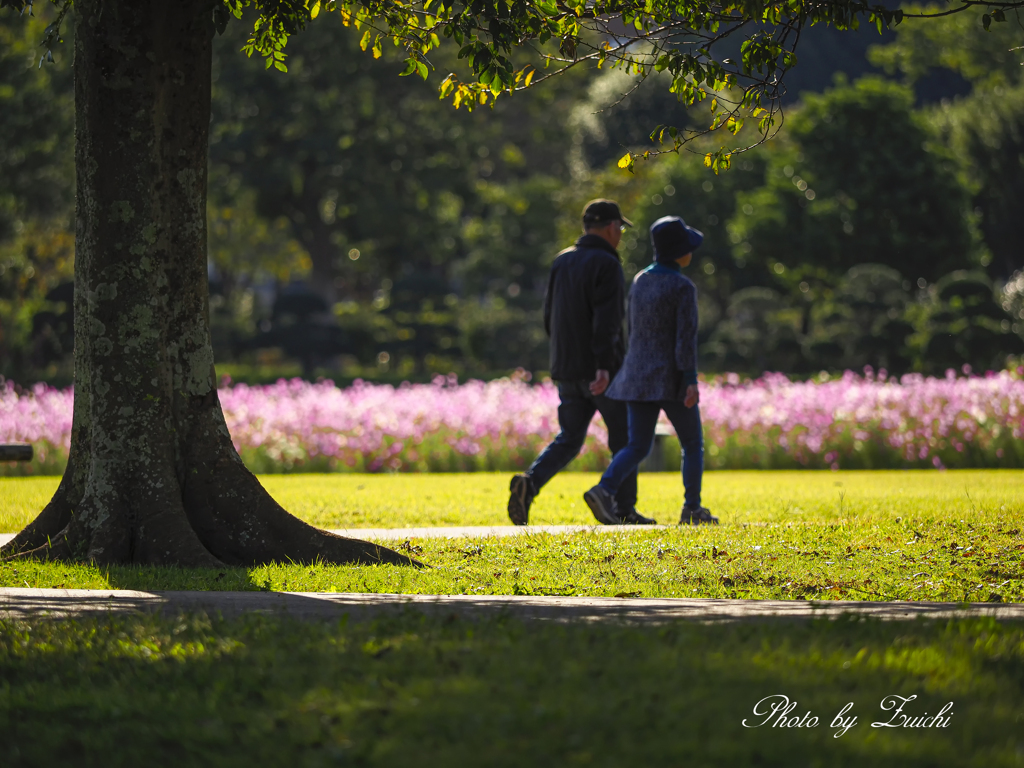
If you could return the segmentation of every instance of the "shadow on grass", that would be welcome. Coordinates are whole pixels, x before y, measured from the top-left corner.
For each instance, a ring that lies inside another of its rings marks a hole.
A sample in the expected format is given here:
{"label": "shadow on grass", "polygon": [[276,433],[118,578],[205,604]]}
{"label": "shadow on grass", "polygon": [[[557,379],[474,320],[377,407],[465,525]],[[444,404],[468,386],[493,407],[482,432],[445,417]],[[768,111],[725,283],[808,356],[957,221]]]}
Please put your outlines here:
{"label": "shadow on grass", "polygon": [[104,569],[103,573],[111,589],[149,592],[156,591],[185,591],[202,590],[235,591],[257,591],[270,589],[269,583],[258,583],[253,576],[251,569],[239,567],[225,567],[221,569],[198,569],[167,566],[127,565],[125,566],[110,566]]}
{"label": "shadow on grass", "polygon": [[[78,765],[408,765],[644,765],[1013,766],[1024,756],[1024,624],[990,620],[894,623],[851,620],[708,625],[679,622],[657,627],[519,622],[502,616],[476,621],[406,612],[366,622],[302,622],[270,615],[210,620],[200,613],[171,616],[105,616],[70,622],[0,622],[0,737],[8,766],[50,764],[73,754]],[[872,728],[869,723],[890,718],[879,703],[890,695],[918,696],[906,705],[908,715],[935,714],[952,700],[949,726],[935,729]],[[798,703],[790,716],[818,717],[817,727],[743,727],[758,700],[778,693]],[[837,739],[830,722],[850,701],[857,724]]]}

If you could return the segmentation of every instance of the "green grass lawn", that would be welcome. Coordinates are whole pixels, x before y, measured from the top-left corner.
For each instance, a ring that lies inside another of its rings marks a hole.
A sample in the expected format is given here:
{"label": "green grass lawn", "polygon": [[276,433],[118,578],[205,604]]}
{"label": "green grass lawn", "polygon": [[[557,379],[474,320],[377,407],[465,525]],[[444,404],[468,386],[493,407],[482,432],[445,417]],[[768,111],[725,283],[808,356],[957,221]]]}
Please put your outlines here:
{"label": "green grass lawn", "polygon": [[[295,591],[349,591],[438,594],[541,594],[609,596],[883,600],[1024,601],[1024,472],[716,472],[707,474],[707,502],[722,517],[723,525],[610,534],[535,535],[514,538],[412,539],[390,543],[431,565],[431,569],[278,565],[219,572],[162,568],[44,564],[22,561],[0,562],[0,586],[157,589],[265,589]],[[262,478],[278,499],[297,514],[323,527],[467,524],[503,524],[507,475],[471,475],[275,476]],[[538,499],[535,520],[556,523],[593,522],[579,495],[594,479],[593,474],[558,476]],[[2,481],[5,519],[24,521],[47,495],[43,480],[10,479]],[[673,474],[642,475],[643,509],[672,521],[678,503],[678,479]]]}
{"label": "green grass lawn", "polygon": [[[809,522],[885,523],[897,518],[929,520],[969,520],[976,523],[1015,519],[1024,521],[1024,470],[961,470],[957,471],[714,471],[705,474],[703,500],[724,523]],[[372,474],[262,475],[260,481],[289,511],[322,528],[447,526],[456,525],[507,525],[508,473],[463,473],[459,474]],[[582,499],[582,493],[599,479],[594,473],[564,473],[555,477],[534,502],[530,521],[539,524],[594,524],[594,519]],[[19,531],[44,505],[60,481],[55,477],[0,479],[0,531]],[[640,475],[639,509],[665,523],[676,523],[682,501],[681,483],[676,473],[644,473]]]}
{"label": "green grass lawn", "polygon": [[[679,623],[656,628],[528,623],[498,619],[465,621],[404,615],[369,623],[307,623],[256,615],[243,619],[124,617],[0,624],[0,747],[3,766],[315,766],[729,766],[946,766],[1011,767],[1024,763],[1024,627],[985,620],[898,624],[851,620],[712,625]],[[873,728],[870,723],[891,721],[881,702],[892,694],[910,698],[903,712],[914,717],[937,714],[951,701],[946,728]],[[798,703],[786,720],[818,723],[813,727],[743,726],[764,721],[752,713],[757,701],[781,694]],[[833,719],[850,703],[856,724],[837,739]]]}

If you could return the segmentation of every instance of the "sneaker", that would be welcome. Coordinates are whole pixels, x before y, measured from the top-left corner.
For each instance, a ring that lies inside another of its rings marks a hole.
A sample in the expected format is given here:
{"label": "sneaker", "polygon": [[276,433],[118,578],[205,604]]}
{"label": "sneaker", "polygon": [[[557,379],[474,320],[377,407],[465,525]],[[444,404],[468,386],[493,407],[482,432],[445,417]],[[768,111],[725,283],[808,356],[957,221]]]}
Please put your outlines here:
{"label": "sneaker", "polygon": [[515,525],[527,525],[530,506],[536,494],[532,480],[526,474],[515,474],[510,483],[510,495],[507,508],[510,520]]}
{"label": "sneaker", "polygon": [[719,524],[718,518],[711,515],[709,510],[704,507],[693,507],[685,505],[682,507],[679,525],[689,524],[693,525],[704,524],[710,524],[715,525]]}
{"label": "sneaker", "polygon": [[618,525],[622,523],[618,514],[617,505],[613,496],[597,484],[584,494],[584,499],[592,511],[595,517],[600,523],[608,525]]}
{"label": "sneaker", "polygon": [[657,525],[657,521],[652,518],[646,517],[641,514],[635,508],[629,510],[623,515],[620,518],[621,524],[626,525]]}

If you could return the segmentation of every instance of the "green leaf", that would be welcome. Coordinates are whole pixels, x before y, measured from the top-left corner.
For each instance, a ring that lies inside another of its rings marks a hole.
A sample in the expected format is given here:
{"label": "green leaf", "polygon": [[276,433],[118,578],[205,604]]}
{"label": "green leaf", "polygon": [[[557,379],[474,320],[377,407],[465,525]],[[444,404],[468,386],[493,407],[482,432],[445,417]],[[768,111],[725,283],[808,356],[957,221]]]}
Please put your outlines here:
{"label": "green leaf", "polygon": [[442,83],[439,88],[440,98],[447,98],[455,89],[457,84],[455,74],[451,73]]}

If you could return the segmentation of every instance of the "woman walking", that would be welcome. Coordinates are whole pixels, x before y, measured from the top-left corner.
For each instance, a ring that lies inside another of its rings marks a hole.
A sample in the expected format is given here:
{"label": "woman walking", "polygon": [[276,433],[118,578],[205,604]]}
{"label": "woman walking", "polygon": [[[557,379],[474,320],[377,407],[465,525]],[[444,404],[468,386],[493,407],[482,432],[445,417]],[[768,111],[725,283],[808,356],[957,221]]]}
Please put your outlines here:
{"label": "woman walking", "polygon": [[616,508],[615,495],[624,479],[635,470],[651,449],[660,412],[664,411],[675,429],[682,448],[682,478],[685,494],[679,524],[717,524],[719,520],[700,504],[703,467],[703,445],[697,377],[697,340],[698,316],[696,286],[681,272],[692,260],[692,253],[703,241],[702,233],[688,225],[679,216],[665,216],[649,228],[656,261],[636,276],[630,295],[629,318],[629,348],[621,370],[606,393],[609,398],[628,402],[628,444],[616,454],[598,484],[584,494],[585,501],[602,524],[619,524],[621,520]]}

